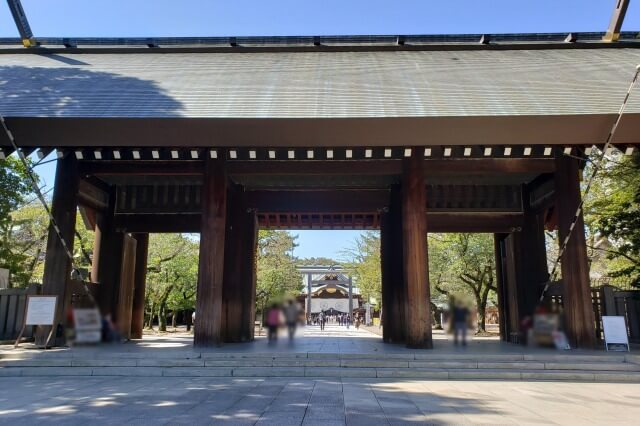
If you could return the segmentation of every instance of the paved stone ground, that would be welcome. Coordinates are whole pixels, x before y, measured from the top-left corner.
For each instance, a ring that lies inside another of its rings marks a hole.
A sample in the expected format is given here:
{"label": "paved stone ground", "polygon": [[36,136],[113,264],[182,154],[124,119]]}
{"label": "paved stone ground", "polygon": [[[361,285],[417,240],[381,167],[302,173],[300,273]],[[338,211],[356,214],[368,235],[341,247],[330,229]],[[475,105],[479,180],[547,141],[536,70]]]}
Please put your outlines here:
{"label": "paved stone ground", "polygon": [[159,424],[328,425],[472,424],[636,424],[640,414],[640,384],[479,381],[410,381],[363,379],[292,379],[144,378],[2,378],[0,389],[0,424],[21,425],[48,423],[83,425],[116,424],[120,425]]}

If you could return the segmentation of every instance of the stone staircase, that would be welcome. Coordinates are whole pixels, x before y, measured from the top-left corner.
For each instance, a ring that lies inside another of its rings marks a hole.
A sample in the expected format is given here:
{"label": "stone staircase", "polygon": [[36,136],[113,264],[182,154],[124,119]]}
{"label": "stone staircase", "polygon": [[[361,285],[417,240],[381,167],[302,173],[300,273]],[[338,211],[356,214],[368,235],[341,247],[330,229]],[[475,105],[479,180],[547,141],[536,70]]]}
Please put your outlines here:
{"label": "stone staircase", "polygon": [[452,380],[494,379],[498,380],[563,380],[597,382],[640,382],[640,354],[569,354],[565,353],[507,354],[436,353],[432,352],[363,354],[357,353],[285,353],[261,352],[239,353],[217,352],[189,352],[156,356],[140,352],[121,352],[61,350],[57,351],[0,351],[0,376],[130,376],[205,377],[283,377],[386,378]]}

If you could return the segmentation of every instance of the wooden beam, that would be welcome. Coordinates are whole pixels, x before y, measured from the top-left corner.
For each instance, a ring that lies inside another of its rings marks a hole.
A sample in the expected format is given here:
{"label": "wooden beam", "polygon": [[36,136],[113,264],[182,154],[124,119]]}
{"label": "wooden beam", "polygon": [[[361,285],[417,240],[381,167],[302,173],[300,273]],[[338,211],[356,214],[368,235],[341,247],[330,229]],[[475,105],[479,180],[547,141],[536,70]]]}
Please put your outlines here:
{"label": "wooden beam", "polygon": [[224,162],[219,160],[206,159],[204,170],[204,181],[202,187],[202,199],[203,213],[200,223],[201,230],[198,280],[196,302],[196,316],[194,338],[194,346],[201,347],[219,345],[223,342],[222,327],[223,316],[222,297],[225,239],[226,215],[227,181]]}
{"label": "wooden beam", "polygon": [[427,239],[427,217],[425,213],[426,195],[424,188],[424,174],[422,165],[421,154],[418,149],[414,147],[411,158],[403,159],[402,197],[402,225],[403,247],[404,278],[406,289],[405,299],[406,337],[407,347],[432,349],[430,293],[428,272]]}
{"label": "wooden beam", "polygon": [[133,235],[137,242],[135,258],[136,262],[135,267],[134,292],[133,299],[131,327],[131,339],[142,339],[144,319],[146,280],[149,239],[149,234],[145,233],[138,233]]}
{"label": "wooden beam", "polygon": [[300,191],[276,191],[265,190],[261,191],[246,191],[247,208],[255,209],[261,212],[294,212],[309,213],[322,212],[326,213],[333,212],[376,211],[388,205],[389,190],[364,190]]}
{"label": "wooden beam", "polygon": [[[469,145],[536,145],[541,143],[563,145],[570,141],[575,145],[587,145],[598,144],[605,140],[616,116],[612,114],[477,116],[321,118],[83,118],[57,117],[10,117],[5,120],[22,146],[49,147],[123,147],[123,145],[142,147],[171,147],[188,142],[191,147],[267,147],[323,147],[334,148],[359,146],[364,147]],[[623,124],[615,135],[618,143],[637,144],[637,135],[640,130],[640,113],[627,113]],[[0,145],[9,145],[5,135],[0,134]],[[589,47],[586,42],[579,47]]]}
{"label": "wooden beam", "polygon": [[109,176],[180,176],[203,176],[203,161],[122,161],[83,161],[79,163],[79,170],[81,175],[86,176],[96,176],[100,177]]}
{"label": "wooden beam", "polygon": [[[460,232],[509,233],[517,230],[523,226],[523,215],[519,213],[471,213],[429,212],[426,217],[429,222],[429,232],[437,233]],[[114,221],[116,229],[122,232],[171,233],[200,233],[200,214],[134,214],[128,215],[120,214],[115,216]],[[333,219],[332,229],[376,229],[375,224],[379,224],[378,213],[373,211],[371,225],[358,227],[350,220],[350,215],[341,214]],[[287,212],[290,220],[284,227],[290,229],[310,229],[311,223],[307,221],[302,222],[302,215],[307,216],[307,213]],[[275,224],[267,220],[271,213],[260,213],[259,215],[261,229],[276,229]]]}
{"label": "wooden beam", "polygon": [[[583,214],[579,213],[578,217],[564,253],[561,266],[564,291],[564,297],[563,302],[566,321],[565,327],[571,347],[586,348],[594,348],[596,343],[595,326],[590,287],[589,268],[586,245]],[[579,172],[580,160],[569,157],[558,157],[557,162],[557,169],[555,180],[556,206],[558,213],[558,234],[560,242],[564,241],[570,231],[576,212],[581,200]]]}
{"label": "wooden beam", "polygon": [[615,42],[619,40],[621,30],[628,7],[630,0],[614,0],[614,8],[609,26],[603,39],[604,41],[611,42]]}
{"label": "wooden beam", "polygon": [[[72,265],[66,250],[73,252],[77,211],[79,179],[76,161],[74,157],[68,157],[59,161],[56,171],[54,190],[51,211],[65,244],[59,238],[52,223],[49,224],[43,279],[42,294],[59,296],[54,320],[54,324],[60,324],[64,321],[66,293],[70,278]],[[45,345],[51,327],[38,327],[35,338],[36,345],[41,346]],[[60,339],[55,339],[54,344],[59,345],[63,343],[64,336]]]}
{"label": "wooden beam", "polygon": [[[229,175],[236,176],[285,175],[316,175],[320,176],[331,175],[400,175],[402,171],[402,160],[354,160],[350,161],[241,161],[229,163]],[[555,169],[554,159],[522,158],[491,158],[485,159],[472,158],[470,159],[425,159],[420,162],[420,167],[424,168],[424,177],[457,176],[461,174],[471,176],[479,176],[524,173],[552,173]]]}
{"label": "wooden beam", "polygon": [[199,233],[201,229],[201,214],[119,214],[114,216],[114,223],[117,230],[135,233]]}
{"label": "wooden beam", "polygon": [[93,209],[97,211],[103,211],[108,209],[108,193],[90,183],[84,179],[80,179],[79,184],[79,191],[78,200],[79,204]]}
{"label": "wooden beam", "polygon": [[431,233],[443,233],[456,232],[479,233],[507,233],[517,231],[522,225],[522,214],[518,213],[451,213],[427,212],[428,230]]}

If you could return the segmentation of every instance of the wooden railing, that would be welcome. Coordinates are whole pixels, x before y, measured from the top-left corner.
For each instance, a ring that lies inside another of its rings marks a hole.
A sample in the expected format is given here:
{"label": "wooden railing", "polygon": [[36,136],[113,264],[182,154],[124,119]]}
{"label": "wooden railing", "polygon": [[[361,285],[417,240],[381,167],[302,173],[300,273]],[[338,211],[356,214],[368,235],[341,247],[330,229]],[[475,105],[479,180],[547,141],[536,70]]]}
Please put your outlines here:
{"label": "wooden railing", "polygon": [[[26,288],[0,289],[0,341],[14,341],[17,337],[23,325],[27,295],[34,295],[40,292],[40,285],[33,284]],[[22,337],[32,337],[32,327],[27,327]]]}

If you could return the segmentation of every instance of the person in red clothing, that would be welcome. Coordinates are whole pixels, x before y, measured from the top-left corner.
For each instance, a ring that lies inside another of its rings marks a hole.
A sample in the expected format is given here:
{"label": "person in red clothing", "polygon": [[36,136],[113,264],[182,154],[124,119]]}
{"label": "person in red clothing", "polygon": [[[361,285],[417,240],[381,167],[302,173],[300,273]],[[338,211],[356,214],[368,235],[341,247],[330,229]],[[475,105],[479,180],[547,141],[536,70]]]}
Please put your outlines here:
{"label": "person in red clothing", "polygon": [[277,339],[277,335],[280,317],[280,310],[276,304],[272,304],[269,309],[267,315],[268,339],[269,343],[275,342]]}

